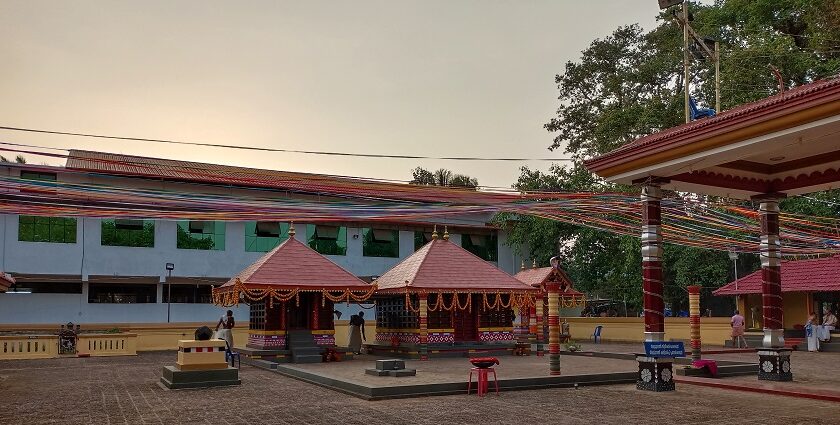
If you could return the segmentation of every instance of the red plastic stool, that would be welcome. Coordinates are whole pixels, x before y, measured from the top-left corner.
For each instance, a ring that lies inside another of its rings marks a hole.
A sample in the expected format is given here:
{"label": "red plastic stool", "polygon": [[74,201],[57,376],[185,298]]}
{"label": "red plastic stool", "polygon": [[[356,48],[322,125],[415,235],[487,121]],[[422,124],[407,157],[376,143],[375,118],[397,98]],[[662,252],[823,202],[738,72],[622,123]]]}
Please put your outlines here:
{"label": "red plastic stool", "polygon": [[499,393],[499,389],[496,371],[493,367],[485,368],[474,367],[470,369],[470,372],[468,380],[468,394],[470,394],[471,390],[473,372],[477,372],[477,394],[481,397],[488,392],[488,372],[492,372],[494,376],[495,389],[498,396]]}

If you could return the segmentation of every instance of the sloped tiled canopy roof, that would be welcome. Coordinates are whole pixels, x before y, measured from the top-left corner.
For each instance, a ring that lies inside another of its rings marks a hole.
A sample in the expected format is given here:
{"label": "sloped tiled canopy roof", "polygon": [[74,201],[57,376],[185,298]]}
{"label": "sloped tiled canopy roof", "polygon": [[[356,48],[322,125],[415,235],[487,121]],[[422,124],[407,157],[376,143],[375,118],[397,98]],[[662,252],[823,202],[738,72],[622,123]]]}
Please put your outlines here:
{"label": "sloped tiled canopy roof", "polygon": [[277,289],[286,289],[343,291],[348,289],[352,291],[366,291],[370,289],[371,285],[363,281],[296,239],[291,237],[236,275],[218,289],[223,291],[228,288],[234,287],[238,279],[248,289],[271,287]]}
{"label": "sloped tiled canopy roof", "polygon": [[[840,255],[831,257],[814,259],[787,261],[783,261],[781,267],[781,280],[782,292],[821,292],[840,291]],[[759,270],[751,274],[737,280],[737,284],[733,281],[714,291],[714,295],[722,296],[727,295],[758,294],[762,292],[761,288],[763,280],[762,271]]]}
{"label": "sloped tiled canopy roof", "polygon": [[652,179],[667,189],[747,199],[757,195],[777,193],[796,195],[830,188],[840,181],[840,139],[835,136],[840,130],[840,77],[803,85],[764,99],[736,107],[709,118],[703,118],[642,137],[603,155],[584,162],[588,169],[609,181],[626,184],[636,184]]}
{"label": "sloped tiled canopy roof", "polygon": [[447,240],[437,239],[428,243],[381,276],[375,282],[378,286],[377,293],[412,292],[466,292],[485,293],[489,292],[518,293],[535,291],[536,290],[493,265]]}
{"label": "sloped tiled canopy roof", "polygon": [[[533,287],[540,288],[548,281],[554,269],[550,267],[523,269],[514,276],[516,279]],[[558,268],[556,272],[561,283],[560,288],[561,295],[578,297],[585,295],[574,289],[571,281],[563,270]]]}
{"label": "sloped tiled canopy roof", "polygon": [[1,271],[0,272],[0,292],[6,292],[10,286],[14,284],[15,283],[15,279],[10,275]]}

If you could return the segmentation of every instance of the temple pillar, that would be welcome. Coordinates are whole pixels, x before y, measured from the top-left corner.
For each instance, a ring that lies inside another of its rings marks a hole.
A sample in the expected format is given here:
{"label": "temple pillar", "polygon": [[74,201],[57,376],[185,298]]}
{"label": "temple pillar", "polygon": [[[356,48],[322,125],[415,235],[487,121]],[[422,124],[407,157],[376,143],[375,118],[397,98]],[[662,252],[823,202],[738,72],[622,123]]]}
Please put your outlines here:
{"label": "temple pillar", "polygon": [[762,286],[762,297],[764,336],[762,343],[762,347],[758,349],[759,359],[759,380],[792,381],[790,362],[790,349],[786,349],[783,333],[783,312],[781,286],[781,255],[779,235],[779,210],[778,199],[766,198],[761,200],[759,211],[760,215],[761,231],[760,251],[763,281]]}
{"label": "temple pillar", "polygon": [[537,356],[543,356],[544,354],[543,348],[544,336],[544,325],[543,321],[544,313],[544,305],[543,292],[541,291],[536,299],[535,305],[536,327],[536,350]]}
{"label": "temple pillar", "polygon": [[549,363],[551,375],[561,375],[560,364],[560,334],[559,311],[559,284],[556,282],[547,282],[546,287],[548,295],[548,316],[549,338]]}
{"label": "temple pillar", "polygon": [[319,330],[320,328],[319,318],[320,312],[320,303],[321,301],[320,294],[313,294],[313,300],[312,304],[313,306],[312,311],[311,330]]}
{"label": "temple pillar", "polygon": [[423,361],[428,360],[428,303],[426,294],[418,294],[419,302],[419,316],[418,320],[419,328],[419,350],[420,360]]}
{"label": "temple pillar", "polygon": [[536,347],[534,347],[537,341],[537,324],[536,301],[542,302],[537,296],[535,299],[535,305],[529,307],[529,333],[528,338],[533,350],[536,351]]}
{"label": "temple pillar", "polygon": [[690,335],[691,339],[690,343],[692,355],[692,360],[701,360],[701,346],[700,323],[700,286],[693,285],[687,287],[689,298]]}
{"label": "temple pillar", "polygon": [[[664,314],[661,223],[661,207],[662,191],[660,187],[653,185],[647,185],[642,188],[641,198],[642,216],[641,242],[643,277],[643,292],[645,335],[645,343],[664,341]],[[639,364],[639,373],[637,383],[637,389],[655,391],[671,391],[675,389],[672,370],[673,358],[648,357],[645,353],[636,357]]]}

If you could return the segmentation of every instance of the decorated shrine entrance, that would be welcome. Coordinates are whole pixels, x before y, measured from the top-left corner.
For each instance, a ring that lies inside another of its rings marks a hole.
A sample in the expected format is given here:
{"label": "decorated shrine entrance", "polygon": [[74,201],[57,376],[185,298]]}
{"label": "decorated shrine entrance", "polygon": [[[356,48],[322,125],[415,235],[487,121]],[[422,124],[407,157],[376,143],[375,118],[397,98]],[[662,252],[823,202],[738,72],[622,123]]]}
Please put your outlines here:
{"label": "decorated shrine entrance", "polygon": [[370,298],[376,287],[361,280],[294,238],[294,226],[288,231],[291,237],[226,283],[213,291],[214,303],[221,306],[229,306],[244,302],[250,304],[249,337],[243,349],[240,342],[234,341],[242,355],[285,361],[304,362],[320,361],[323,349],[335,347],[334,302],[361,302]]}
{"label": "decorated shrine entrance", "polygon": [[426,359],[431,355],[467,355],[472,349],[486,352],[512,352],[515,342],[513,320],[515,308],[528,308],[534,304],[538,290],[515,279],[492,264],[449,242],[447,232],[441,240],[435,230],[431,241],[375,281],[378,287],[377,295],[376,342],[368,345],[369,350],[386,354]]}

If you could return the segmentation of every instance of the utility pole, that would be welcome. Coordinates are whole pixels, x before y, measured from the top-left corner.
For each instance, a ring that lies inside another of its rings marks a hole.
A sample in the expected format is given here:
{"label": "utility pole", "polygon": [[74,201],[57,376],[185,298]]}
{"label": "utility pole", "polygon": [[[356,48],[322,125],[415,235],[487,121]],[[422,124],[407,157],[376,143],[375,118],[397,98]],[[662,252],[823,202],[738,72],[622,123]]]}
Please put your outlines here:
{"label": "utility pole", "polygon": [[682,4],[683,43],[683,56],[684,78],[684,106],[685,122],[690,123],[691,119],[689,103],[690,102],[689,91],[689,46],[688,41],[689,37],[688,12],[688,4],[687,0],[684,0]]}
{"label": "utility pole", "polygon": [[718,40],[715,40],[714,46],[715,72],[715,113],[721,113],[720,96],[720,47],[719,49],[720,44]]}

